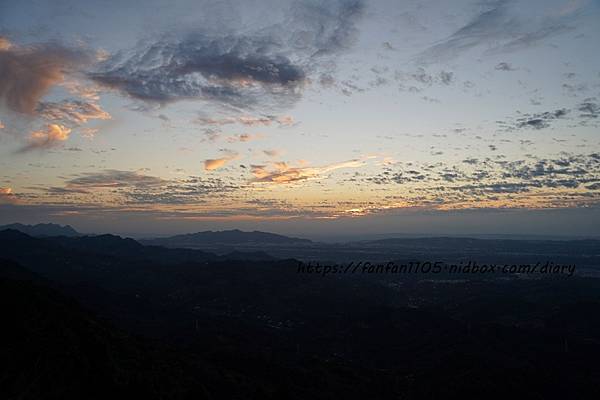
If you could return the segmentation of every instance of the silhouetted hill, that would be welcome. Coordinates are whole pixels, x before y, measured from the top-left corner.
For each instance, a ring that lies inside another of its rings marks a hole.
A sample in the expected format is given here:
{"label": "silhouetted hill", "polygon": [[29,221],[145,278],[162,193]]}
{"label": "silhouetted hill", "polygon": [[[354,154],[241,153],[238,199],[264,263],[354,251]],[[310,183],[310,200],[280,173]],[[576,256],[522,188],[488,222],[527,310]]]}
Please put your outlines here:
{"label": "silhouetted hill", "polygon": [[[183,264],[188,263],[204,264],[210,262],[229,260],[229,254],[220,256],[200,250],[169,248],[157,246],[145,246],[132,239],[111,235],[67,237],[63,236],[55,237],[36,238],[15,230],[0,231],[0,254],[5,258],[14,260],[36,272],[51,279],[66,283],[83,282],[102,282],[107,279],[111,281],[118,281],[128,274],[133,274],[150,266]],[[231,255],[231,259],[272,260],[268,254],[254,252],[247,255],[238,252]]]}
{"label": "silhouetted hill", "polygon": [[[5,344],[0,352],[0,391],[2,398],[30,400],[49,399],[77,400],[82,399],[162,399],[166,400],[203,399],[297,399],[329,399],[339,395],[349,399],[364,398],[367,389],[376,375],[359,368],[355,371],[315,359],[303,366],[276,363],[269,353],[253,354],[241,348],[234,350],[231,343],[210,337],[210,352],[178,348],[128,334],[81,307],[78,302],[45,285],[26,279],[32,274],[13,262],[0,259],[0,313],[3,322],[0,337]],[[7,279],[7,275],[16,275],[15,279]]]}
{"label": "silhouetted hill", "polygon": [[71,237],[80,235],[79,233],[69,225],[62,226],[57,224],[49,223],[45,224],[27,225],[17,223],[6,225],[0,225],[0,231],[8,229],[13,229],[27,234],[31,236],[38,237],[61,236],[67,236]]}
{"label": "silhouetted hill", "polygon": [[[168,249],[110,235],[75,237],[35,238],[14,230],[0,231],[0,253],[8,262],[0,261],[0,284],[1,311],[8,316],[3,321],[4,342],[14,347],[0,351],[0,393],[8,393],[10,398],[90,398],[85,388],[97,389],[98,397],[250,399],[394,399],[481,398],[584,399],[600,397],[600,371],[596,366],[600,355],[600,279],[564,275],[535,277],[481,275],[463,276],[360,274],[299,274],[296,260],[260,260],[261,254],[234,253],[228,258],[189,249]],[[592,269],[599,269],[594,243],[509,243],[435,238],[430,241],[377,244],[372,247],[384,255],[397,246],[399,254],[417,255],[431,253],[442,258],[482,255],[539,259],[546,247],[551,256],[578,263],[586,259]],[[368,255],[369,245],[363,244],[349,250]],[[321,251],[345,250],[345,246],[328,246]],[[83,310],[72,298],[96,315]],[[18,263],[34,273],[20,270]]]}
{"label": "silhouetted hill", "polygon": [[225,231],[227,232],[207,232],[141,241],[141,243],[158,245],[174,248],[184,248],[197,249],[222,254],[237,252],[249,253],[261,251],[280,259],[292,258],[307,261],[316,261],[330,263],[367,262],[393,262],[404,263],[414,261],[442,261],[447,262],[472,261],[480,263],[533,263],[550,261],[565,264],[575,264],[583,269],[600,264],[600,240],[591,239],[571,240],[527,240],[505,239],[481,239],[461,237],[392,238],[376,240],[335,243],[315,242],[303,239],[297,239],[259,232]]}
{"label": "silhouetted hill", "polygon": [[7,259],[0,258],[0,279],[4,279],[24,281],[32,281],[41,282],[45,280],[29,270],[24,268],[15,262]]}
{"label": "silhouetted hill", "polygon": [[67,248],[87,252],[125,256],[141,253],[144,246],[133,239],[129,238],[123,238],[119,236],[108,234],[94,236],[84,236],[72,238],[70,237],[58,237],[46,238],[51,242],[59,244]]}
{"label": "silhouetted hill", "polygon": [[220,246],[251,245],[257,245],[262,244],[271,245],[310,244],[311,240],[284,236],[276,234],[258,231],[247,232],[235,229],[236,230],[216,231],[207,231],[195,233],[178,235],[172,237],[143,240],[142,242],[149,244],[183,247]]}
{"label": "silhouetted hill", "polygon": [[263,382],[249,379],[236,371],[224,369],[207,360],[199,359],[189,360],[186,354],[127,334],[82,308],[76,301],[39,282],[28,279],[33,274],[13,263],[0,259],[0,314],[2,318],[1,338],[4,344],[0,356],[0,391],[3,399],[62,399],[66,400],[93,399],[180,399],[257,398],[251,393],[266,393],[268,388]]}

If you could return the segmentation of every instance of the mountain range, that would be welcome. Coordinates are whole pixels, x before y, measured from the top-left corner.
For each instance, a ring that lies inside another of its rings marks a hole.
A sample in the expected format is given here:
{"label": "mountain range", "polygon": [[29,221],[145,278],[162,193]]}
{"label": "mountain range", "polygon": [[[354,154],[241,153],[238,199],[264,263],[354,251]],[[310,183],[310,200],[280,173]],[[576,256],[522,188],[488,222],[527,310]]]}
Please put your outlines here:
{"label": "mountain range", "polygon": [[64,226],[52,223],[43,223],[32,225],[27,225],[19,223],[12,223],[14,224],[0,225],[0,231],[10,229],[16,230],[35,237],[65,236],[70,237],[78,236],[81,234],[69,225],[64,225]]}
{"label": "mountain range", "polygon": [[[132,398],[182,400],[187,399],[390,399],[475,398],[506,399],[517,393],[524,398],[596,398],[600,395],[598,361],[600,357],[600,280],[583,276],[554,276],[534,278],[498,275],[347,274],[327,275],[299,273],[298,263],[292,259],[251,260],[245,252],[223,257],[207,251],[150,246],[114,235],[36,238],[15,230],[0,231],[0,307],[4,348],[0,353],[0,391],[6,398],[35,399],[71,399]],[[369,244],[386,253],[394,247],[405,260],[429,248],[440,259],[459,257],[509,257],[515,262],[543,257],[599,268],[597,242],[512,242],[436,239]],[[349,250],[363,256],[365,246]],[[323,255],[333,249],[323,247]]]}
{"label": "mountain range", "polygon": [[232,246],[262,246],[266,245],[271,246],[290,246],[309,245],[313,242],[311,240],[258,231],[254,231],[248,232],[235,229],[234,230],[216,231],[205,231],[194,233],[182,234],[164,238],[145,239],[140,241],[145,244],[173,247],[213,249],[226,248]]}

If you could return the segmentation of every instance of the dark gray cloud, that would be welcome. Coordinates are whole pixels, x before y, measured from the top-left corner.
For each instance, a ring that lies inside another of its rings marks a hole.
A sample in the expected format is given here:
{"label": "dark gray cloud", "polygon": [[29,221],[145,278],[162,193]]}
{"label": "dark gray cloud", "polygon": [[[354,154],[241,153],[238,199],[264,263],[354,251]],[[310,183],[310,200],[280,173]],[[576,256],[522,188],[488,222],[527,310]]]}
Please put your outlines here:
{"label": "dark gray cloud", "polygon": [[65,181],[63,186],[39,187],[31,189],[44,192],[48,195],[63,197],[68,196],[85,204],[102,197],[106,194],[117,197],[121,203],[131,205],[156,204],[202,204],[208,196],[219,196],[223,199],[225,194],[231,194],[242,187],[234,182],[215,177],[205,177],[191,176],[181,179],[166,179],[144,174],[138,171],[104,170],[95,172],[85,173]]}
{"label": "dark gray cloud", "polygon": [[120,90],[134,98],[146,101],[164,103],[185,99],[202,99],[245,109],[264,104],[285,106],[297,100],[309,74],[317,67],[319,58],[337,53],[349,47],[353,42],[357,30],[356,24],[364,8],[361,0],[337,0],[329,2],[305,1],[294,3],[290,11],[289,21],[285,27],[276,25],[253,32],[240,32],[225,30],[227,34],[205,31],[198,31],[184,35],[176,34],[166,35],[157,40],[147,42],[130,51],[119,53],[111,57],[89,76],[100,84]]}
{"label": "dark gray cloud", "polygon": [[157,190],[149,190],[142,188],[135,188],[124,193],[128,203],[137,204],[176,204],[180,205],[189,204],[198,204],[204,202],[207,197],[214,196],[219,196],[224,199],[227,195],[232,193],[241,188],[234,183],[226,181],[220,178],[192,176],[182,180],[171,181]]}
{"label": "dark gray cloud", "polygon": [[581,111],[580,117],[586,118],[590,118],[597,119],[600,115],[600,105],[597,103],[595,98],[586,99],[586,100],[578,106],[578,111]]}
{"label": "dark gray cloud", "polygon": [[263,48],[269,43],[253,38],[211,38],[201,35],[194,35],[175,43],[165,40],[136,51],[122,63],[116,58],[112,58],[103,66],[104,70],[90,75],[92,79],[104,85],[118,89],[137,99],[164,103],[177,100],[199,98],[218,101],[240,107],[246,107],[257,103],[261,96],[269,94],[275,97],[292,97],[296,94],[298,86],[304,83],[306,74],[302,67],[293,64],[284,54],[268,54]]}
{"label": "dark gray cloud", "polygon": [[565,118],[570,113],[570,109],[562,108],[557,110],[538,113],[524,113],[526,114],[519,113],[519,116],[514,121],[510,122],[498,121],[499,124],[505,129],[509,131],[524,129],[533,129],[537,130],[547,128],[556,120]]}
{"label": "dark gray cloud", "polygon": [[495,66],[495,70],[506,71],[515,71],[515,69],[510,63],[504,62],[500,62]]}
{"label": "dark gray cloud", "polygon": [[160,178],[141,174],[132,171],[110,170],[106,170],[101,172],[85,173],[78,177],[66,181],[66,187],[69,189],[79,189],[120,188],[132,187],[139,188],[149,188],[163,185],[168,182]]}
{"label": "dark gray cloud", "polygon": [[448,85],[452,83],[454,78],[454,76],[452,72],[442,71],[440,73],[440,80],[443,84]]}
{"label": "dark gray cloud", "polygon": [[547,112],[530,115],[520,119],[517,122],[517,127],[519,128],[530,127],[536,129],[540,129],[548,127],[550,125],[550,121],[564,117],[568,114],[568,110],[564,109],[559,109],[552,112]]}
{"label": "dark gray cloud", "polygon": [[304,51],[315,57],[336,53],[349,48],[355,42],[358,32],[357,24],[363,15],[366,6],[364,0],[333,0],[329,1],[311,0],[303,0],[292,3],[292,34],[290,41],[295,49]]}
{"label": "dark gray cloud", "polygon": [[438,84],[443,85],[450,85],[456,81],[454,72],[442,70],[437,73],[430,72],[424,68],[420,67],[411,72],[395,71],[393,77],[396,81],[405,82],[409,85],[408,87],[403,84],[398,88],[401,90],[407,90],[410,92],[420,92],[425,88]]}
{"label": "dark gray cloud", "polygon": [[[600,115],[600,105],[596,102],[596,98],[588,98],[571,108],[564,108],[538,113],[517,113],[520,115],[511,121],[496,121],[502,128],[508,131],[513,131],[523,129],[534,129],[536,130],[548,128],[557,120],[566,119],[577,122],[580,125],[585,126],[596,123],[594,122]],[[532,144],[523,142],[521,144]]]}
{"label": "dark gray cloud", "polygon": [[[506,161],[500,160],[468,158],[455,165],[440,163],[429,164],[401,163],[385,168],[383,172],[363,179],[370,184],[383,185],[399,184],[404,186],[405,200],[421,204],[425,201],[430,201],[436,204],[451,204],[455,202],[471,202],[485,200],[496,200],[512,194],[525,194],[536,191],[536,195],[532,194],[532,199],[541,194],[557,204],[568,204],[572,197],[580,198],[581,204],[587,204],[591,201],[600,204],[600,199],[594,191],[600,189],[600,155],[595,153],[587,154],[569,154],[565,153],[554,158]],[[579,190],[568,195],[563,192],[552,194],[557,190],[575,190]],[[573,201],[569,206],[577,205],[578,201]]]}

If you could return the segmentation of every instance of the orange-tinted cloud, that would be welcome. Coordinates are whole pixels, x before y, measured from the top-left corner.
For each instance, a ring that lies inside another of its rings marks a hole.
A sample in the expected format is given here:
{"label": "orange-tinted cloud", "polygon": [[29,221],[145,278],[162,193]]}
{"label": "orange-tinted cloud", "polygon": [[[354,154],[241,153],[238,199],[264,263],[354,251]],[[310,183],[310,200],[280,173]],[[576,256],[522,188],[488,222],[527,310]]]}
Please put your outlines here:
{"label": "orange-tinted cloud", "polygon": [[30,134],[28,145],[24,147],[21,151],[28,151],[38,149],[45,149],[53,147],[67,140],[72,130],[64,126],[56,124],[49,124],[46,128],[46,130],[35,131]]}
{"label": "orange-tinted cloud", "polygon": [[281,116],[277,118],[277,122],[281,125],[287,126],[292,125],[295,123],[295,122],[292,116],[286,115],[285,116]]}
{"label": "orange-tinted cloud", "polygon": [[57,44],[34,45],[25,47],[12,45],[3,37],[0,41],[0,98],[10,110],[28,114],[34,114],[39,101],[53,86],[62,82],[66,73],[75,69],[91,60],[84,51],[68,49]]}
{"label": "orange-tinted cloud", "polygon": [[320,178],[325,174],[332,171],[343,168],[355,168],[363,166],[364,162],[360,160],[352,160],[320,167],[307,167],[301,166],[293,167],[284,162],[277,162],[272,164],[272,168],[270,169],[263,165],[253,165],[251,171],[254,177],[250,182],[257,183],[265,183],[284,184],[307,180],[316,179]]}
{"label": "orange-tinted cloud", "polygon": [[40,104],[37,110],[40,116],[52,121],[80,125],[94,119],[106,120],[111,119],[111,115],[105,111],[98,105],[91,102],[81,101],[76,100],[74,101],[64,101],[56,103],[52,102],[44,102]]}
{"label": "orange-tinted cloud", "polygon": [[205,170],[210,171],[217,169],[225,165],[229,160],[228,158],[221,158],[217,159],[208,159],[204,161],[204,166]]}
{"label": "orange-tinted cloud", "polygon": [[4,37],[0,36],[0,50],[9,50],[12,45],[8,39]]}
{"label": "orange-tinted cloud", "polygon": [[207,171],[212,171],[222,167],[230,161],[236,158],[237,158],[238,154],[233,152],[230,152],[227,156],[215,159],[208,159],[204,161],[204,169]]}
{"label": "orange-tinted cloud", "polygon": [[243,142],[248,142],[254,140],[259,139],[263,137],[263,135],[259,134],[249,134],[245,133],[243,134],[237,135],[227,138],[228,143]]}
{"label": "orange-tinted cloud", "polygon": [[5,203],[13,203],[15,200],[15,196],[12,190],[12,188],[8,187],[0,187],[0,204]]}

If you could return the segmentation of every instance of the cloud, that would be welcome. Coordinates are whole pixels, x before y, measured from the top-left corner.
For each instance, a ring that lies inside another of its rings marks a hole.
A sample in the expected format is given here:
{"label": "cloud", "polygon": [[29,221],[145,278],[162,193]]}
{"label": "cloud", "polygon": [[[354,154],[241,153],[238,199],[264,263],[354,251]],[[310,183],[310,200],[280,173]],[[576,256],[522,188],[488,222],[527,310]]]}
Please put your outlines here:
{"label": "cloud", "polygon": [[63,87],[71,94],[75,96],[79,97],[90,102],[97,102],[100,98],[100,87],[87,81],[83,83],[75,79],[70,79],[65,81],[60,85]]}
{"label": "cloud", "polygon": [[375,176],[363,178],[368,184],[383,185],[403,185],[402,199],[405,204],[422,206],[427,204],[448,209],[468,207],[479,207],[481,203],[503,208],[526,207],[574,207],[600,204],[596,183],[600,182],[600,154],[572,154],[564,152],[553,158],[514,160],[508,161],[488,158],[476,159],[468,158],[457,164],[438,163],[432,164],[400,163],[384,168],[384,171]]}
{"label": "cloud", "polygon": [[227,156],[215,159],[208,159],[204,161],[204,169],[207,171],[212,171],[218,169],[222,167],[229,162],[237,158],[238,154],[234,152],[227,151]]}
{"label": "cloud", "polygon": [[515,69],[510,63],[504,62],[500,62],[495,66],[495,70],[504,71],[515,71]]}
{"label": "cloud", "polygon": [[231,159],[227,158],[219,158],[217,159],[208,159],[204,161],[204,169],[208,171],[216,170],[216,169],[220,168],[226,164]]}
{"label": "cloud", "polygon": [[[0,187],[0,204],[3,203],[13,203],[15,199],[15,196],[12,190],[12,188],[8,187]],[[0,44],[1,46],[1,42],[0,40]]]}
{"label": "cloud", "polygon": [[[82,48],[69,48],[57,42],[21,46],[12,44],[6,38],[0,38],[0,106],[13,112],[8,129],[10,134],[31,131],[31,123],[39,123],[38,117],[44,120],[46,127],[32,132],[28,135],[27,144],[18,152],[24,152],[36,149],[52,148],[67,140],[72,129],[94,119],[110,119],[110,115],[97,104],[97,92],[78,84],[66,79],[77,75],[94,62],[95,58],[89,50]],[[56,85],[64,85],[66,90],[72,93],[76,92],[84,96],[87,100],[65,100],[58,102],[44,102],[40,100]]]}
{"label": "cloud", "polygon": [[234,124],[238,124],[249,127],[264,126],[271,126],[274,121],[281,126],[286,126],[293,125],[294,121],[293,117],[288,115],[278,116],[268,115],[270,116],[257,116],[241,115],[241,116],[218,118],[213,118],[201,117],[196,120],[199,124],[206,125],[215,125],[220,126]]}
{"label": "cloud", "polygon": [[92,79],[105,86],[118,89],[132,97],[145,101],[163,103],[186,99],[203,99],[240,107],[247,108],[259,102],[262,96],[278,99],[293,98],[306,78],[304,70],[300,66],[294,65],[284,54],[263,54],[260,49],[265,43],[257,43],[248,37],[215,39],[202,35],[191,35],[177,43],[166,39],[138,49],[123,62],[118,58],[110,58],[99,72],[89,74]]}
{"label": "cloud", "polygon": [[96,71],[89,73],[89,77],[99,84],[119,90],[136,99],[162,104],[187,99],[199,99],[228,107],[247,110],[258,106],[285,107],[296,102],[309,75],[318,64],[318,58],[333,55],[348,48],[353,43],[357,31],[356,24],[364,8],[361,0],[338,0],[323,2],[307,0],[293,3],[284,21],[285,25],[275,24],[252,31],[239,32],[239,27],[222,26],[217,32],[199,29],[185,34],[172,33],[155,40],[147,40],[129,51],[120,52],[108,58]]}
{"label": "cloud", "polygon": [[586,100],[578,106],[578,111],[581,112],[580,116],[584,118],[588,118],[595,119],[600,115],[600,105],[594,102],[595,100],[594,98],[586,99]]}
{"label": "cloud", "polygon": [[[581,126],[586,126],[595,121],[600,115],[600,105],[597,104],[595,98],[588,98],[576,105],[572,109],[568,108],[555,109],[557,110],[530,114],[517,112],[518,118],[513,118],[511,122],[503,121],[497,121],[501,127],[508,131],[512,131],[520,129],[533,129],[537,130],[550,127],[556,120],[565,119],[569,117],[570,120],[575,120]],[[575,111],[579,111],[578,115]]]}
{"label": "cloud", "polygon": [[236,123],[237,119],[232,117],[222,118],[199,117],[199,118],[194,121],[196,122],[203,125],[215,125],[219,126],[232,124]]}
{"label": "cloud", "polygon": [[259,139],[263,137],[263,135],[259,134],[251,134],[243,133],[245,134],[241,134],[233,136],[227,138],[228,143],[243,142],[248,142],[250,141]]}
{"label": "cloud", "polygon": [[37,114],[46,119],[54,121],[59,121],[64,124],[80,125],[86,123],[90,120],[96,119],[105,120],[111,119],[110,114],[105,111],[98,105],[90,102],[75,100],[65,100],[61,102],[41,102],[37,108]]}
{"label": "cloud", "polygon": [[274,149],[270,149],[272,150],[264,150],[263,153],[269,157],[277,157],[281,156],[283,152],[280,150]]}
{"label": "cloud", "polygon": [[[240,187],[233,183],[225,181],[219,178],[191,176],[183,179],[171,180],[144,174],[140,171],[127,171],[110,169],[101,171],[81,174],[64,182],[64,186],[32,187],[37,192],[43,192],[43,196],[51,196],[53,204],[56,204],[56,197],[68,197],[70,203],[78,209],[85,209],[89,204],[107,211],[121,207],[127,208],[153,204],[176,205],[193,205],[195,209],[204,202],[206,196],[219,196],[219,201],[224,201],[224,193],[233,193]],[[29,199],[35,199],[37,195],[32,193],[28,193]]]}
{"label": "cloud", "polygon": [[565,118],[570,112],[570,110],[565,108],[539,113],[527,114],[523,114],[511,123],[500,122],[507,130],[528,129],[533,129],[537,130],[547,128],[556,120]]}
{"label": "cloud", "polygon": [[5,50],[9,50],[12,45],[8,39],[8,38],[1,36],[0,37],[0,51]]}
{"label": "cloud", "polygon": [[86,51],[79,49],[70,49],[56,43],[40,44],[23,47],[10,44],[5,38],[0,43],[0,98],[9,109],[21,113],[33,115],[41,98],[46,94],[51,87],[62,82],[66,73],[74,72],[92,59]]}
{"label": "cloud", "polygon": [[109,188],[132,188],[147,189],[163,185],[168,182],[160,178],[141,174],[137,172],[117,170],[105,170],[100,172],[88,173],[81,174],[80,176],[66,181],[66,188],[72,190],[83,190]]}
{"label": "cloud", "polygon": [[476,16],[465,25],[444,40],[421,53],[418,58],[424,62],[431,62],[448,60],[463,52],[479,45],[484,42],[490,41],[505,36],[507,31],[513,31],[518,27],[515,22],[508,14],[507,5],[508,1],[494,1],[489,8]]}
{"label": "cloud", "polygon": [[293,125],[296,123],[293,117],[288,115],[283,115],[285,116],[280,116],[276,118],[276,120],[280,125],[284,126],[288,126]]}
{"label": "cloud", "polygon": [[443,84],[448,85],[452,83],[454,77],[452,72],[442,71],[440,73],[440,80]]}
{"label": "cloud", "polygon": [[549,4],[529,9],[525,2],[516,2],[512,0],[492,0],[484,3],[485,9],[477,14],[464,25],[449,36],[424,51],[417,56],[417,60],[424,63],[440,62],[447,61],[479,46],[487,46],[486,54],[497,54],[517,51],[537,44],[550,37],[570,31],[574,28],[570,25],[577,16],[577,8],[558,14],[552,12],[553,5]]}
{"label": "cloud", "polygon": [[238,122],[244,125],[249,126],[267,126],[271,125],[272,121],[273,121],[274,117],[249,117],[243,116],[238,118]]}
{"label": "cloud", "polygon": [[364,166],[364,162],[357,159],[325,166],[321,167],[315,167],[291,166],[284,162],[279,162],[273,163],[270,169],[264,165],[252,165],[251,172],[254,176],[250,183],[262,183],[285,184],[308,180],[317,179],[330,172],[344,168],[356,168]]}
{"label": "cloud", "polygon": [[522,34],[521,36],[501,46],[496,48],[489,52],[490,54],[514,52],[537,44],[547,38],[568,32],[573,31],[574,27],[561,24],[549,24],[546,26],[542,26],[539,30]]}
{"label": "cloud", "polygon": [[308,51],[313,57],[336,53],[350,48],[356,39],[358,32],[357,24],[363,15],[366,7],[363,0],[343,0],[321,1],[310,0],[294,2],[292,8],[292,22],[297,28],[292,34],[290,40],[295,49]]}
{"label": "cloud", "polygon": [[45,130],[33,131],[28,138],[28,144],[19,151],[21,152],[25,152],[38,149],[47,149],[55,147],[68,139],[71,132],[71,129],[64,127],[66,126],[55,124],[48,124]]}
{"label": "cloud", "polygon": [[125,195],[131,202],[139,204],[176,204],[178,205],[191,204],[196,207],[208,196],[219,196],[219,201],[223,201],[226,193],[235,192],[239,187],[234,184],[215,177],[202,177],[192,176],[185,179],[174,181],[169,181],[164,185],[158,187],[147,189],[137,189],[129,191]]}
{"label": "cloud", "polygon": [[98,132],[100,130],[96,128],[81,128],[79,131],[80,135],[85,138],[89,139],[93,139]]}
{"label": "cloud", "polygon": [[[411,86],[407,88],[401,85],[400,89],[403,90],[415,91],[420,92],[423,87],[431,87],[435,84],[448,85],[452,84],[455,80],[455,76],[453,72],[442,70],[438,73],[434,74],[428,72],[424,67],[420,67],[411,72],[395,71],[394,78],[396,81],[409,82]],[[415,83],[421,87],[414,87]]]}

